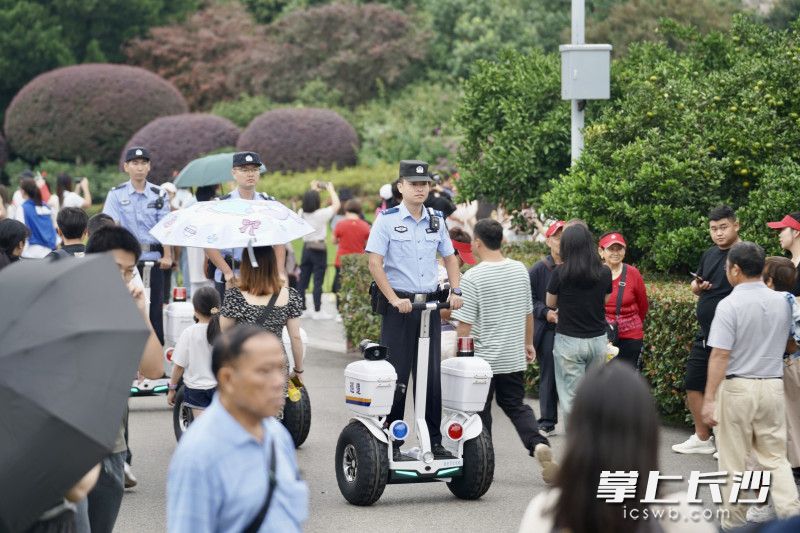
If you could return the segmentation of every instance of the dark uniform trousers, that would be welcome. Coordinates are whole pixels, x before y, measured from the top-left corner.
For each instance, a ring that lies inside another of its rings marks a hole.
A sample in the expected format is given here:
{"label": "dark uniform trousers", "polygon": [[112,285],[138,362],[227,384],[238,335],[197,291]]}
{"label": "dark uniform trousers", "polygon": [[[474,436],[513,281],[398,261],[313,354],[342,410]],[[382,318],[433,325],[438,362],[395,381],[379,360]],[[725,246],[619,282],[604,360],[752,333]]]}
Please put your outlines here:
{"label": "dark uniform trousers", "polygon": [[[150,271],[150,303],[149,316],[152,327],[157,336],[160,343],[164,346],[163,315],[164,277],[168,271],[161,270],[159,266],[159,261],[156,260]],[[144,282],[144,262],[138,262],[137,267]]]}
{"label": "dark uniform trousers", "polygon": [[[413,371],[416,388],[417,357],[419,333],[422,311],[416,310],[406,314],[401,313],[393,306],[389,305],[386,313],[383,317],[381,332],[381,344],[389,347],[388,361],[393,365],[398,375],[398,384],[408,385],[410,375]],[[429,431],[432,445],[441,443],[441,434],[440,430],[442,405],[440,368],[441,364],[441,322],[439,310],[435,310],[430,313],[430,341],[426,409],[425,418]],[[388,423],[403,419],[406,395],[398,392],[388,419]]]}
{"label": "dark uniform trousers", "polygon": [[555,369],[553,355],[553,350],[555,333],[555,329],[547,328],[542,333],[539,344],[536,348],[537,359],[540,367],[539,402],[541,416],[538,421],[539,425],[544,426],[555,426],[558,422],[558,413],[557,409],[558,399],[555,381]]}

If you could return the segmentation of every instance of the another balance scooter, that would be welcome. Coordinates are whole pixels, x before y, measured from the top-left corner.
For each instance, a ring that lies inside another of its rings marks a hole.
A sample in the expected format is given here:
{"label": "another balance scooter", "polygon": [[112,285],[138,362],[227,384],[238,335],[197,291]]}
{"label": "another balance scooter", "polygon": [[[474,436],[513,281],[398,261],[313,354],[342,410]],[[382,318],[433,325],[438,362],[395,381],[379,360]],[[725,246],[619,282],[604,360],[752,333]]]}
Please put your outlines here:
{"label": "another balance scooter", "polygon": [[395,396],[397,375],[394,368],[386,359],[389,348],[367,340],[360,344],[365,360],[350,363],[345,370],[345,402],[352,415],[350,422],[341,433],[336,446],[335,464],[338,487],[347,501],[356,505],[371,505],[379,499],[387,484],[444,481],[455,496],[462,499],[478,499],[488,490],[493,480],[494,466],[494,453],[490,436],[483,427],[478,412],[484,408],[492,376],[491,368],[486,361],[472,356],[472,337],[459,338],[459,357],[446,360],[441,365],[443,414],[441,424],[442,444],[455,458],[437,459],[432,452],[429,432],[425,420],[430,338],[431,311],[450,307],[448,302],[420,302],[412,304],[412,310],[422,310],[415,379],[414,426],[419,446],[403,452],[400,461],[394,461],[391,442],[407,439],[410,429],[402,419],[386,424]]}

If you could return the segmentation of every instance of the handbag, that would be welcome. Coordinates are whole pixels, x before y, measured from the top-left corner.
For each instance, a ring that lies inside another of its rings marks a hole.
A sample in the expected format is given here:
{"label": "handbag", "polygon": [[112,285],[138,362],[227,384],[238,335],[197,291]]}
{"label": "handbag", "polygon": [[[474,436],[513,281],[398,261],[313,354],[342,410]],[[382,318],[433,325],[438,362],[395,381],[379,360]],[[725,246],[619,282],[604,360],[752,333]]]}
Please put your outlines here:
{"label": "handbag", "polygon": [[248,525],[244,528],[243,533],[257,533],[263,523],[269,509],[277,483],[277,479],[275,474],[276,456],[274,438],[271,442],[270,464],[269,466],[267,495],[258,513]]}
{"label": "handbag", "polygon": [[623,264],[622,271],[618,287],[618,292],[616,302],[615,317],[613,321],[607,322],[606,329],[606,333],[609,343],[616,344],[618,340],[618,320],[619,320],[624,291],[626,284],[627,265]]}

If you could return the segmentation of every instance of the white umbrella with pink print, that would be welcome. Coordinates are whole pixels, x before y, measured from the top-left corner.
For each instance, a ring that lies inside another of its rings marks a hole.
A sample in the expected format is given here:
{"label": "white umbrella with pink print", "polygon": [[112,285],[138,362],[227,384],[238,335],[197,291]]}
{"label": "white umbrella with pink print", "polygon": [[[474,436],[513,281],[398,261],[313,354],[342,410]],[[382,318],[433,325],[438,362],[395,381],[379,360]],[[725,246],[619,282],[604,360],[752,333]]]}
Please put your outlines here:
{"label": "white umbrella with pink print", "polygon": [[[260,246],[281,245],[314,232],[314,228],[297,214],[279,202],[272,200],[255,200],[230,199],[216,201],[198,202],[186,208],[172,212],[152,228],[149,232],[163,245],[219,249],[234,248],[250,248]],[[254,253],[248,253],[255,267]]]}

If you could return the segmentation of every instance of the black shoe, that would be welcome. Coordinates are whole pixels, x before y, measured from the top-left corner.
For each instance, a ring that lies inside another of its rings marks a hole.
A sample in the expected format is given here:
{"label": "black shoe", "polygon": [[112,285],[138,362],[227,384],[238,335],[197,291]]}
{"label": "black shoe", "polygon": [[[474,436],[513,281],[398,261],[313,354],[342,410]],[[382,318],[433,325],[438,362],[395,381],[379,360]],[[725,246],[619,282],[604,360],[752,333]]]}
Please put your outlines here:
{"label": "black shoe", "polygon": [[452,453],[447,450],[442,444],[438,443],[437,444],[433,444],[432,449],[435,459],[453,459],[456,457]]}
{"label": "black shoe", "polygon": [[392,441],[392,446],[393,462],[403,461],[403,456],[401,452],[401,447],[404,441]]}

